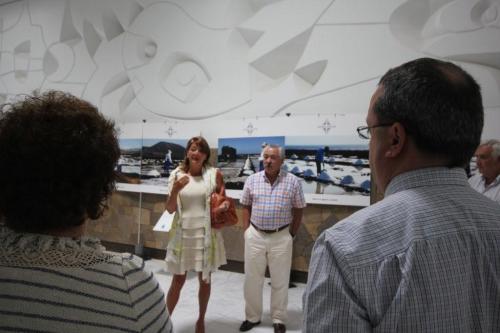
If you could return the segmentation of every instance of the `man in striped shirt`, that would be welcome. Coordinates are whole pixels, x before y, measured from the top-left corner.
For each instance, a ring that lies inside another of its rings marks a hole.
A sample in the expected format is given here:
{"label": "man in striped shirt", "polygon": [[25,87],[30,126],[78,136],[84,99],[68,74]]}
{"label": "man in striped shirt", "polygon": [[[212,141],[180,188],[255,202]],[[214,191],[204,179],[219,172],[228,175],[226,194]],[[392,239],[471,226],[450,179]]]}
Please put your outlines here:
{"label": "man in striped shirt", "polygon": [[303,332],[500,332],[500,206],[469,187],[463,166],[467,164],[480,141],[483,124],[482,99],[479,86],[469,74],[453,63],[425,58],[412,61],[390,70],[381,79],[371,101],[366,120],[367,125],[357,128],[361,138],[369,139],[370,163],[377,186],[386,193],[383,200],[352,215],[322,233],[314,246],[303,304],[304,311]]}
{"label": "man in striped shirt", "polygon": [[243,206],[243,220],[245,231],[245,275],[244,292],[246,304],[245,309],[246,320],[241,324],[240,331],[248,331],[260,323],[262,312],[262,291],[266,266],[268,264],[271,277],[271,313],[274,331],[279,333],[287,331],[285,324],[287,313],[288,289],[292,255],[293,240],[300,225],[303,213],[303,209],[306,205],[301,183],[297,177],[280,169],[284,160],[284,151],[279,145],[269,145],[264,148],[264,170],[249,177],[245,184],[242,197],[240,201]]}

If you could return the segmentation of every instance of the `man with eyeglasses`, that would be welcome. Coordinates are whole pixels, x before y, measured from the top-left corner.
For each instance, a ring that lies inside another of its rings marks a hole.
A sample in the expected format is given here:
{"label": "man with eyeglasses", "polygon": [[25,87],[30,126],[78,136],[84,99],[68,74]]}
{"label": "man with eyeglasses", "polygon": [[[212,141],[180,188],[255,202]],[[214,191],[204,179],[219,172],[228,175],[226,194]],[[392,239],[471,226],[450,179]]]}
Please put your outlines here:
{"label": "man with eyeglasses", "polygon": [[304,317],[303,332],[459,332],[500,332],[500,206],[469,187],[463,166],[469,161],[479,143],[483,126],[483,112],[482,99],[479,86],[469,74],[452,63],[426,58],[412,61],[390,70],[382,77],[372,98],[366,119],[367,126],[358,128],[359,136],[369,140],[370,164],[375,182],[385,195],[383,200],[352,215],[322,233],[318,238],[313,250],[306,289],[303,299]]}
{"label": "man with eyeglasses", "polygon": [[500,141],[492,139],[484,142],[478,147],[475,153],[477,167],[479,171],[479,173],[469,178],[469,182],[472,188],[500,204]]}

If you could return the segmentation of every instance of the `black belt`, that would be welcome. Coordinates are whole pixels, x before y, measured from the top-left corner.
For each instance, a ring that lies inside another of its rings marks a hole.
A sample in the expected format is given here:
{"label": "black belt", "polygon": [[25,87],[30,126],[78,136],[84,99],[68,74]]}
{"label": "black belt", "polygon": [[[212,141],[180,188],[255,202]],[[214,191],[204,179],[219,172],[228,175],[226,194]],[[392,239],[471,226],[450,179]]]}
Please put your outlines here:
{"label": "black belt", "polygon": [[285,225],[275,229],[262,229],[256,226],[255,224],[251,223],[252,226],[257,230],[261,232],[268,233],[274,233],[282,230],[290,226],[288,225],[290,224]]}

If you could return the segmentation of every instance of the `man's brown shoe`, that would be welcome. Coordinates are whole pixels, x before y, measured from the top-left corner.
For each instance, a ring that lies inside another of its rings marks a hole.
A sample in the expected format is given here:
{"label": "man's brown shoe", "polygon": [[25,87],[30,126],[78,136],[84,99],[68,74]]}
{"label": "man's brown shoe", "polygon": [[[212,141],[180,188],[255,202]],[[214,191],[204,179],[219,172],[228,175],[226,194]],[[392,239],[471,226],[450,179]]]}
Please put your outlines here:
{"label": "man's brown shoe", "polygon": [[278,323],[274,323],[273,325],[274,329],[274,333],[285,333],[286,331],[286,326],[284,324]]}

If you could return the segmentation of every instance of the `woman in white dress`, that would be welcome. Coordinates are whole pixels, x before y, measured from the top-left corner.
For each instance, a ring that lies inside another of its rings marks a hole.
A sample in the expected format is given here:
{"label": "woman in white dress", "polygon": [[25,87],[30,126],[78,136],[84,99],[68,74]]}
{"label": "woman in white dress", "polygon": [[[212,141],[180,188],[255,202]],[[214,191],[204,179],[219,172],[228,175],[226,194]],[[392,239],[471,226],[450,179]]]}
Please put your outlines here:
{"label": "woman in white dress", "polygon": [[[185,282],[187,271],[198,271],[199,287],[199,315],[196,325],[196,333],[204,333],[204,319],[210,295],[210,273],[216,271],[218,267],[226,263],[226,259],[223,239],[219,230],[211,228],[210,217],[210,194],[223,186],[222,176],[218,170],[209,165],[210,149],[208,144],[203,137],[193,137],[188,141],[185,160],[179,167],[172,172],[169,178],[169,196],[166,203],[166,209],[171,213],[175,212],[172,228],[170,232],[166,258],[167,270],[174,275],[167,296],[167,307],[171,315],[178,301],[181,290]],[[229,205],[225,202],[217,209],[227,210]]]}

